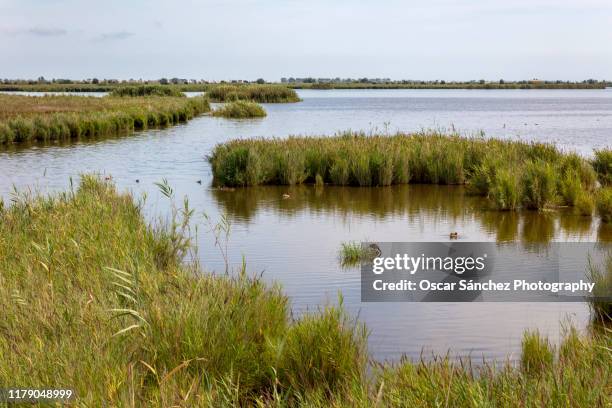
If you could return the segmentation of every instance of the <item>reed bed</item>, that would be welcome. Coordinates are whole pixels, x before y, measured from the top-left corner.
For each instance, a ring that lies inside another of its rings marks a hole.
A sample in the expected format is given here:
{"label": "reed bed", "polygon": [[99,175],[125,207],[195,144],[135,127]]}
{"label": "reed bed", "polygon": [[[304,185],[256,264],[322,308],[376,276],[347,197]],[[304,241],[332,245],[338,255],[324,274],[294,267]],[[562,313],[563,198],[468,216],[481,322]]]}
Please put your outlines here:
{"label": "reed bed", "polygon": [[472,368],[471,361],[455,362],[444,356],[428,361],[391,364],[368,363],[366,328],[346,315],[341,305],[324,307],[297,318],[291,317],[288,300],[278,287],[248,276],[244,267],[234,275],[212,275],[180,264],[181,257],[189,250],[188,226],[191,212],[187,201],[165,224],[150,226],[143,221],[142,204],[128,195],[117,193],[113,185],[88,175],[67,192],[50,196],[15,195],[10,206],[0,210],[0,308],[4,312],[0,324],[0,383],[29,388],[69,387],[76,391],[76,406],[364,406],[608,406],[611,402],[611,336],[608,330],[580,336],[572,329],[557,349],[537,334],[526,333],[519,366]]}
{"label": "reed bed", "polygon": [[0,324],[0,383],[31,387],[73,387],[82,406],[169,406],[181,403],[191,406],[217,406],[221,398],[229,398],[233,405],[271,398],[278,392],[289,398],[313,388],[338,393],[351,381],[362,382],[367,357],[364,331],[346,316],[341,307],[327,307],[297,319],[290,318],[287,299],[276,286],[266,286],[259,279],[247,277],[244,269],[233,277],[205,274],[179,264],[190,242],[184,234],[190,212],[187,204],[166,223],[153,227],[144,222],[140,204],[127,195],[118,194],[111,184],[88,175],[75,189],[55,196],[16,196],[11,206],[0,212],[0,308],[4,312]]}
{"label": "reed bed", "polygon": [[222,186],[250,186],[268,184],[292,185],[317,181],[335,185],[364,186],[382,186],[411,183],[436,184],[466,184],[472,193],[489,197],[497,209],[513,210],[520,208],[539,209],[561,205],[573,206],[579,201],[585,209],[585,197],[590,197],[596,185],[596,174],[589,162],[575,154],[563,154],[552,145],[480,138],[467,138],[430,132],[391,135],[369,135],[349,131],[332,137],[292,137],[285,139],[241,139],[218,145],[209,158],[213,170],[214,184]]}
{"label": "reed bed", "polygon": [[375,244],[372,244],[367,247],[360,243],[355,241],[350,241],[341,243],[339,255],[341,266],[346,267],[353,267],[358,266],[361,262],[370,261],[378,255],[380,250]]}
{"label": "reed bed", "polygon": [[210,111],[210,105],[205,97],[188,98],[180,97],[134,97],[130,98],[110,97],[97,98],[74,96],[46,96],[40,97],[5,95],[0,95],[0,145],[10,143],[59,141],[71,139],[91,138],[124,134],[137,130],[171,125],[186,121],[200,114]]}
{"label": "reed bed", "polygon": [[185,94],[181,92],[178,88],[174,87],[159,85],[143,85],[139,86],[124,86],[118,87],[112,90],[109,95],[111,96],[124,97],[160,96],[185,97]]}
{"label": "reed bed", "polygon": [[0,91],[7,92],[108,92],[117,87],[117,84],[105,83],[94,84],[88,83],[78,83],[68,84],[50,83],[52,84],[44,83],[39,84],[37,83],[30,84],[26,83],[15,83],[13,84],[0,84]]}
{"label": "reed bed", "polygon": [[596,206],[597,212],[603,222],[612,223],[612,186],[608,187],[605,187],[599,190],[596,196]]}
{"label": "reed bed", "polygon": [[227,103],[221,107],[213,111],[213,116],[237,119],[256,118],[261,118],[266,116],[267,114],[262,106],[254,102],[239,100]]}
{"label": "reed bed", "polygon": [[593,160],[593,165],[598,175],[599,180],[602,185],[612,185],[612,149],[602,149],[595,151],[595,157]]}
{"label": "reed bed", "polygon": [[608,367],[610,356],[610,333],[596,334],[591,338],[579,335],[575,329],[569,329],[559,347],[554,347],[536,332],[526,332],[523,339],[520,368],[504,366],[473,369],[469,360],[457,363],[443,357],[435,361],[416,365],[405,363],[396,367],[384,368],[377,384],[380,390],[379,406],[407,406],[432,407],[436,406],[463,407],[499,406],[508,407],[542,406],[553,407],[581,406],[604,407],[611,402],[609,390],[611,384],[611,371]]}
{"label": "reed bed", "polygon": [[612,326],[612,252],[610,252],[605,259],[602,265],[597,265],[590,261],[587,270],[587,276],[589,280],[595,284],[592,295],[593,296],[588,298],[589,304],[594,322],[606,326]]}
{"label": "reed bed", "polygon": [[262,103],[286,103],[299,102],[300,100],[295,90],[281,85],[256,85],[211,85],[207,87],[206,95],[214,102],[230,102],[240,100],[245,100]]}

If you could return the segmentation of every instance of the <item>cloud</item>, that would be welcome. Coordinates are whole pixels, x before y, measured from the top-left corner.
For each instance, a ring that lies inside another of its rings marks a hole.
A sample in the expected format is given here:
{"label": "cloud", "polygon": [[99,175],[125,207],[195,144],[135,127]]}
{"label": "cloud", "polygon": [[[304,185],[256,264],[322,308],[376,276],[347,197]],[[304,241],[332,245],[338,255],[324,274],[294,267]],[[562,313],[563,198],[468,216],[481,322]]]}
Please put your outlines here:
{"label": "cloud", "polygon": [[131,37],[135,35],[134,33],[125,31],[115,31],[117,32],[113,32],[103,33],[98,36],[94,38],[94,41],[107,41],[124,40]]}
{"label": "cloud", "polygon": [[52,37],[63,36],[68,34],[67,30],[61,28],[49,27],[43,27],[38,26],[34,27],[20,29],[0,28],[0,32],[10,35],[29,35],[41,37]]}
{"label": "cloud", "polygon": [[67,34],[67,31],[65,29],[57,28],[48,28],[38,27],[34,27],[27,30],[27,33],[32,35],[45,37],[58,36],[62,36]]}

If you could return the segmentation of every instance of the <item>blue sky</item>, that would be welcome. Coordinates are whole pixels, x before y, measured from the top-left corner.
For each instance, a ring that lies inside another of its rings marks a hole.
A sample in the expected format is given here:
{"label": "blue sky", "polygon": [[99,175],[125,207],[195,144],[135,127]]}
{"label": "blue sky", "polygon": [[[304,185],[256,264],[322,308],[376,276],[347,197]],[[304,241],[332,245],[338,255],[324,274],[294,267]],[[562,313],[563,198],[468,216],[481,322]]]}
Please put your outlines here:
{"label": "blue sky", "polygon": [[0,0],[0,78],[64,77],[77,78],[154,78],[174,76],[199,79],[254,79],[260,77],[275,81],[283,76],[348,77],[390,77],[396,79],[439,79],[454,80],[477,79],[523,79],[536,78],[574,80],[589,78],[612,80],[612,1],[608,0],[331,0],[266,0],[170,1],[150,0],[96,1],[80,0]]}

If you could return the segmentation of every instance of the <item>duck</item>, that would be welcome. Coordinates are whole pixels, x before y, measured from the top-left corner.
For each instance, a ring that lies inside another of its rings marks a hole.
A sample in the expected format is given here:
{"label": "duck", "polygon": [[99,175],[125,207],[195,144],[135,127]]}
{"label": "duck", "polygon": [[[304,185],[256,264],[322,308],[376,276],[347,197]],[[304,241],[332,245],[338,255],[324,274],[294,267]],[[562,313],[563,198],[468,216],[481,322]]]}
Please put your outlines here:
{"label": "duck", "polygon": [[371,253],[374,257],[380,257],[382,254],[382,252],[380,248],[377,244],[373,243],[368,246]]}
{"label": "duck", "polygon": [[458,239],[458,232],[450,232],[449,236],[451,240],[452,239]]}
{"label": "duck", "polygon": [[285,193],[285,194],[282,195],[282,198],[285,199],[289,199],[290,197],[290,195]]}
{"label": "duck", "polygon": [[138,183],[141,181],[138,179],[136,179],[135,182]]}
{"label": "duck", "polygon": [[200,180],[195,181],[199,184],[202,184],[202,181]]}

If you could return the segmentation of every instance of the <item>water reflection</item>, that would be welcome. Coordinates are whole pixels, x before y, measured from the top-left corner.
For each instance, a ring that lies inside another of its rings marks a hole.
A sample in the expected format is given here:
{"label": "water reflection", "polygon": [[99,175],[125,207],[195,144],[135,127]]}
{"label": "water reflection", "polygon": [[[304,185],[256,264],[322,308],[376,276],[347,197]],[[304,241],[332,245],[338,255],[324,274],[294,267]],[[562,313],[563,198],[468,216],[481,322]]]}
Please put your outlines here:
{"label": "water reflection", "polygon": [[528,245],[548,242],[560,238],[561,232],[565,234],[564,239],[588,241],[596,236],[601,241],[612,241],[612,228],[594,221],[592,217],[579,216],[569,211],[526,211],[516,212],[491,210],[485,198],[467,194],[463,186],[407,185],[369,188],[328,186],[327,187],[303,186],[270,186],[230,189],[212,189],[211,193],[217,205],[239,222],[247,225],[254,222],[258,212],[275,213],[284,217],[290,217],[305,213],[315,216],[319,214],[333,215],[339,219],[346,219],[350,216],[357,215],[378,220],[401,218],[411,223],[424,223],[433,227],[444,222],[467,224],[477,224],[482,231],[497,242],[521,241]]}
{"label": "water reflection", "polygon": [[495,240],[498,242],[508,242],[517,241],[519,234],[519,229],[520,217],[519,213],[512,211],[494,211],[483,211],[481,214],[481,221],[488,232],[495,234]]}
{"label": "water reflection", "polygon": [[612,240],[612,224],[608,223],[607,224],[603,223],[602,222],[599,226],[597,236],[598,241],[607,242],[611,242]]}
{"label": "water reflection", "polygon": [[584,216],[567,212],[559,217],[560,224],[560,228],[564,231],[570,236],[588,237],[592,230],[593,218],[589,216]]}
{"label": "water reflection", "polygon": [[[250,223],[259,210],[272,210],[288,216],[305,210],[311,213],[323,213],[339,215],[357,214],[381,219],[404,214],[411,216],[419,215],[424,212],[433,220],[437,217],[442,216],[457,219],[471,216],[486,207],[486,202],[480,197],[467,195],[462,187],[452,186],[406,185],[367,188],[331,186],[319,187],[302,185],[298,186],[270,186],[230,189],[213,189],[212,193],[215,199],[228,213],[245,222]],[[282,199],[285,193],[289,198]]]}
{"label": "water reflection", "polygon": [[562,216],[557,212],[554,213],[546,211],[536,212],[538,211],[525,211],[521,213],[523,218],[521,237],[524,242],[529,243],[545,243],[551,241],[555,235],[555,218]]}

